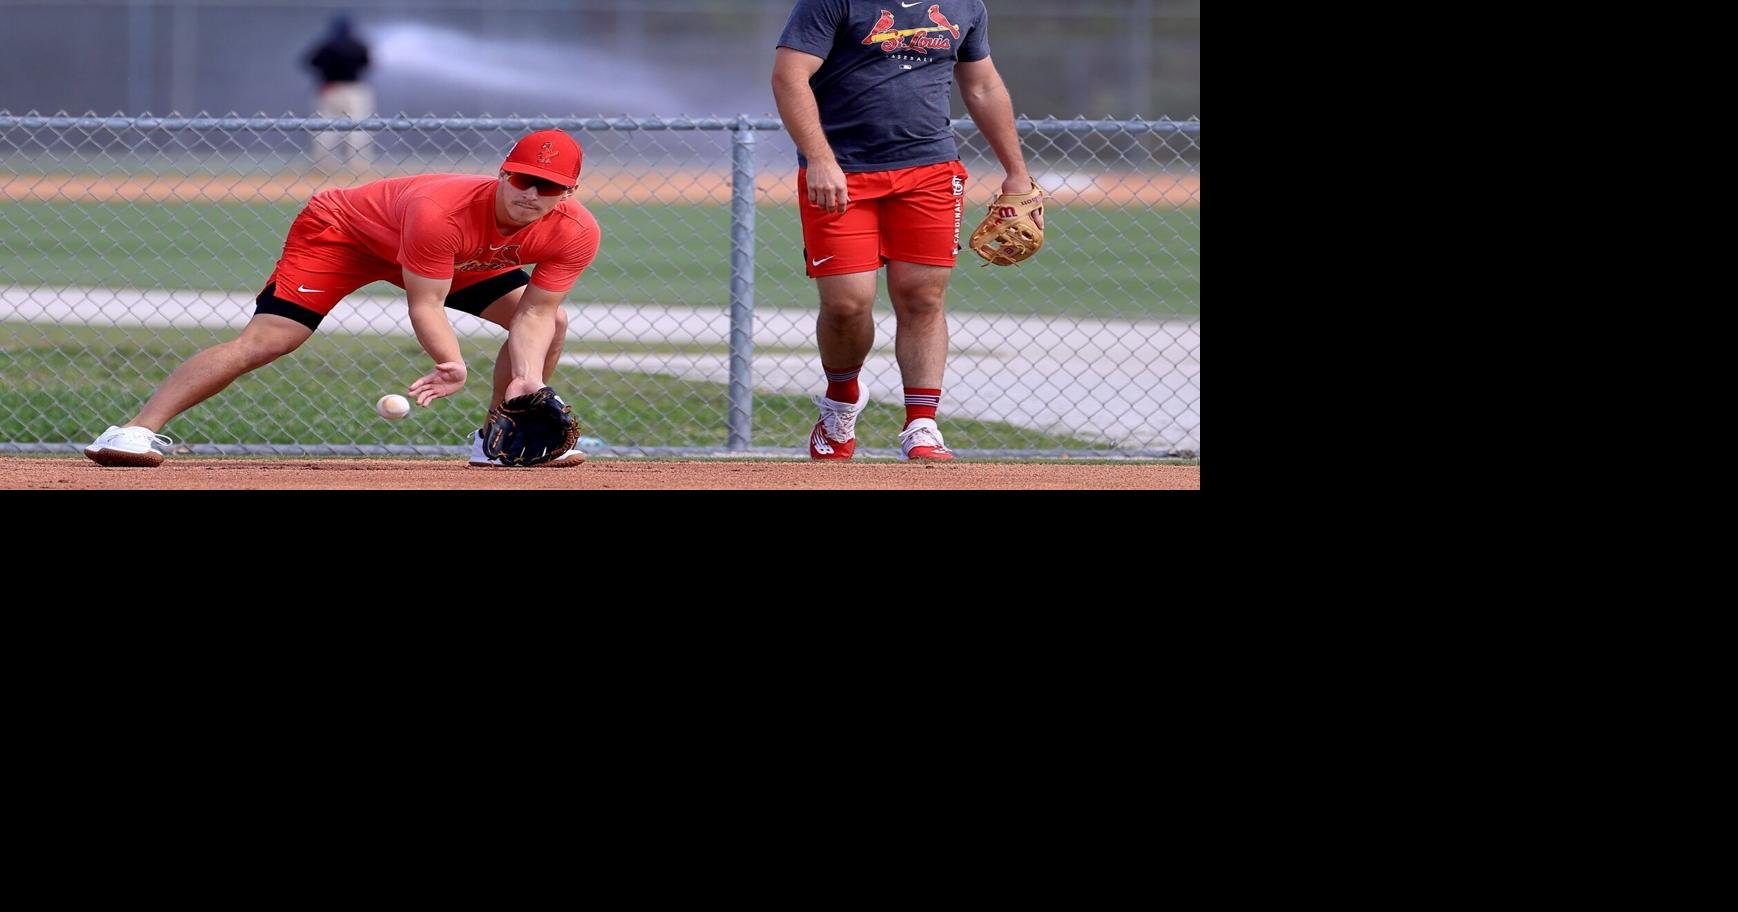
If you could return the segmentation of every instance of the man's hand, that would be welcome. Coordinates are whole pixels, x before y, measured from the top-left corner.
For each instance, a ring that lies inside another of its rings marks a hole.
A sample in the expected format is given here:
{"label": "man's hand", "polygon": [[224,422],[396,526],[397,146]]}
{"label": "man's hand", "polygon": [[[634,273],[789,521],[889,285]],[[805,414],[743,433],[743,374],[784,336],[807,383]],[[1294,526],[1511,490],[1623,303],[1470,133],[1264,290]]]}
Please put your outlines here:
{"label": "man's hand", "polygon": [[[1009,175],[1003,182],[1001,186],[1001,193],[1007,195],[1018,195],[1026,193],[1034,185],[1028,175],[1023,174],[1018,176]],[[995,214],[1001,219],[1010,219],[1018,216],[1018,211],[1012,206],[997,207]],[[1044,219],[1042,209],[1038,209],[1032,216],[1038,228],[1042,231],[1044,227]]]}
{"label": "man's hand", "polygon": [[806,170],[806,182],[809,202],[830,213],[843,214],[849,201],[845,175],[835,161],[818,162],[811,160]]}
{"label": "man's hand", "polygon": [[451,395],[461,389],[466,381],[467,369],[462,361],[449,361],[437,364],[433,370],[410,385],[408,392],[415,397],[419,405],[426,407],[435,399]]}

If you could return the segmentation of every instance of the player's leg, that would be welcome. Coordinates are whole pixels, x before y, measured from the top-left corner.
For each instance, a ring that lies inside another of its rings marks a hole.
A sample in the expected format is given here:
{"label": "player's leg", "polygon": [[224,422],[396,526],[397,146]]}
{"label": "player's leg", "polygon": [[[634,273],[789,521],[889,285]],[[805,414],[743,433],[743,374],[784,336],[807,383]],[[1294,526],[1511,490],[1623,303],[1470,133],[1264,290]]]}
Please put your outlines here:
{"label": "player's leg", "polygon": [[959,247],[966,170],[957,161],[904,170],[896,178],[897,192],[884,201],[882,243],[888,262],[888,288],[896,319],[895,353],[902,375],[906,414],[901,440],[901,459],[943,460],[953,458],[942,439],[935,420],[944,378],[949,336],[945,313],[946,292]]}
{"label": "player's leg", "polygon": [[159,430],[172,419],[225,388],[240,376],[272,362],[297,348],[313,334],[311,328],[290,318],[267,313],[256,313],[236,339],[206,348],[178,367],[163,383],[129,424]]}
{"label": "player's leg", "polygon": [[874,342],[873,306],[877,285],[877,273],[872,271],[819,277],[816,281],[821,306],[816,321],[818,347],[823,369],[829,373],[861,367]]}
{"label": "player's leg", "polygon": [[152,442],[171,443],[160,431],[170,420],[226,388],[238,377],[273,361],[300,346],[314,332],[312,327],[302,322],[261,309],[235,339],[203,349],[174,370],[154,392],[139,413],[121,426],[111,426],[83,451],[89,458],[103,466],[155,467],[164,460]]}
{"label": "player's leg", "polygon": [[84,453],[101,465],[155,466],[163,460],[151,444],[170,420],[227,387],[237,378],[295,350],[307,340],[340,299],[397,267],[375,261],[349,244],[342,232],[306,207],[290,226],[282,255],[265,287],[257,297],[255,315],[236,338],[204,349],[175,369],[128,424],[110,427]]}
{"label": "player's leg", "polygon": [[943,441],[935,419],[942,391],[949,340],[944,304],[951,268],[893,260],[888,264],[888,285],[896,319],[895,352],[902,378],[906,421],[901,433],[901,459],[945,460],[953,458]]}
{"label": "player's leg", "polygon": [[858,375],[875,338],[872,309],[876,288],[876,271],[817,277],[820,305],[816,333],[821,364],[827,383],[827,391],[814,397],[819,414],[808,441],[810,458],[820,460],[852,459],[855,449],[855,422],[868,401],[867,386],[859,382]]}
{"label": "player's leg", "polygon": [[805,273],[816,280],[820,304],[816,322],[817,345],[827,384],[826,392],[814,398],[820,414],[808,440],[811,459],[850,459],[855,451],[855,421],[868,400],[867,390],[857,376],[874,342],[873,304],[876,292],[877,271],[882,264],[879,242],[879,194],[884,188],[884,180],[875,174],[846,174],[850,202],[844,213],[827,213],[807,201],[806,172],[799,171],[798,194],[804,240]]}
{"label": "player's leg", "polygon": [[893,260],[888,264],[888,286],[896,320],[895,352],[904,385],[908,387],[940,388],[944,377],[949,338],[944,306],[952,268]]}

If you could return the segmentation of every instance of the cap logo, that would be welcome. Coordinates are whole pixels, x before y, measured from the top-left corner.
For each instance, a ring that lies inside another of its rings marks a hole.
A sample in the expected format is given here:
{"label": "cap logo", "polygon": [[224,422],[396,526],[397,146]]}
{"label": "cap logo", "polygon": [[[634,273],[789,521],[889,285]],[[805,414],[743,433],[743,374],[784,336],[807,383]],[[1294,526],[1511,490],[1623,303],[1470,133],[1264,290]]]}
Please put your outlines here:
{"label": "cap logo", "polygon": [[553,150],[553,141],[546,141],[542,145],[537,157],[537,163],[546,165],[551,163],[560,154]]}

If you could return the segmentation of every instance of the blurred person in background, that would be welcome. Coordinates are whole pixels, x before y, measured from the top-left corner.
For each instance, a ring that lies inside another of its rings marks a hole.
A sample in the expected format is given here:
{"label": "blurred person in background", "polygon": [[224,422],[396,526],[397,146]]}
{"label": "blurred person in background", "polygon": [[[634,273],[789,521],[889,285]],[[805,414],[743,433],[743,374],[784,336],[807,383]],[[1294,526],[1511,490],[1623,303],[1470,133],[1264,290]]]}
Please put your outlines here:
{"label": "blurred person in background", "polygon": [[[349,16],[338,14],[333,16],[322,40],[308,51],[303,63],[316,74],[318,79],[315,102],[316,114],[326,117],[366,118],[376,113],[373,89],[363,81],[362,74],[370,66],[369,48],[354,32]],[[332,172],[347,167],[356,171],[366,170],[372,159],[371,138],[366,131],[357,130],[345,132],[323,130],[314,137],[314,154],[317,165],[322,171]]]}

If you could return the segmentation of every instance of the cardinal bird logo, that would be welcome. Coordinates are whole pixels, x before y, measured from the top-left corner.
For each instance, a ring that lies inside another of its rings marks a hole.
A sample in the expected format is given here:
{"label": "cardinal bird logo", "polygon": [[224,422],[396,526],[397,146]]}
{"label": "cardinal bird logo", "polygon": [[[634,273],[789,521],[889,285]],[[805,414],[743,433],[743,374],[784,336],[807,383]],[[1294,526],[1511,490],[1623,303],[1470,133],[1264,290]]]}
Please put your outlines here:
{"label": "cardinal bird logo", "polygon": [[542,145],[537,155],[537,160],[539,164],[550,164],[560,154],[553,149],[553,143],[545,141]]}
{"label": "cardinal bird logo", "polygon": [[893,14],[888,10],[884,9],[880,12],[880,17],[870,31],[869,35],[861,41],[863,45],[871,45],[887,40],[885,35],[892,26],[894,22]]}
{"label": "cardinal bird logo", "polygon": [[927,54],[931,49],[945,50],[953,46],[947,37],[930,37],[929,33],[947,33],[957,40],[961,37],[961,29],[949,21],[941,11],[939,4],[931,4],[927,11],[927,16],[934,26],[903,29],[894,29],[894,17],[891,10],[881,9],[879,18],[861,43],[865,45],[879,45],[884,52],[910,50]]}
{"label": "cardinal bird logo", "polygon": [[927,11],[929,19],[945,30],[950,31],[955,39],[960,38],[960,31],[959,27],[951,23],[940,10],[939,5],[931,5]]}

